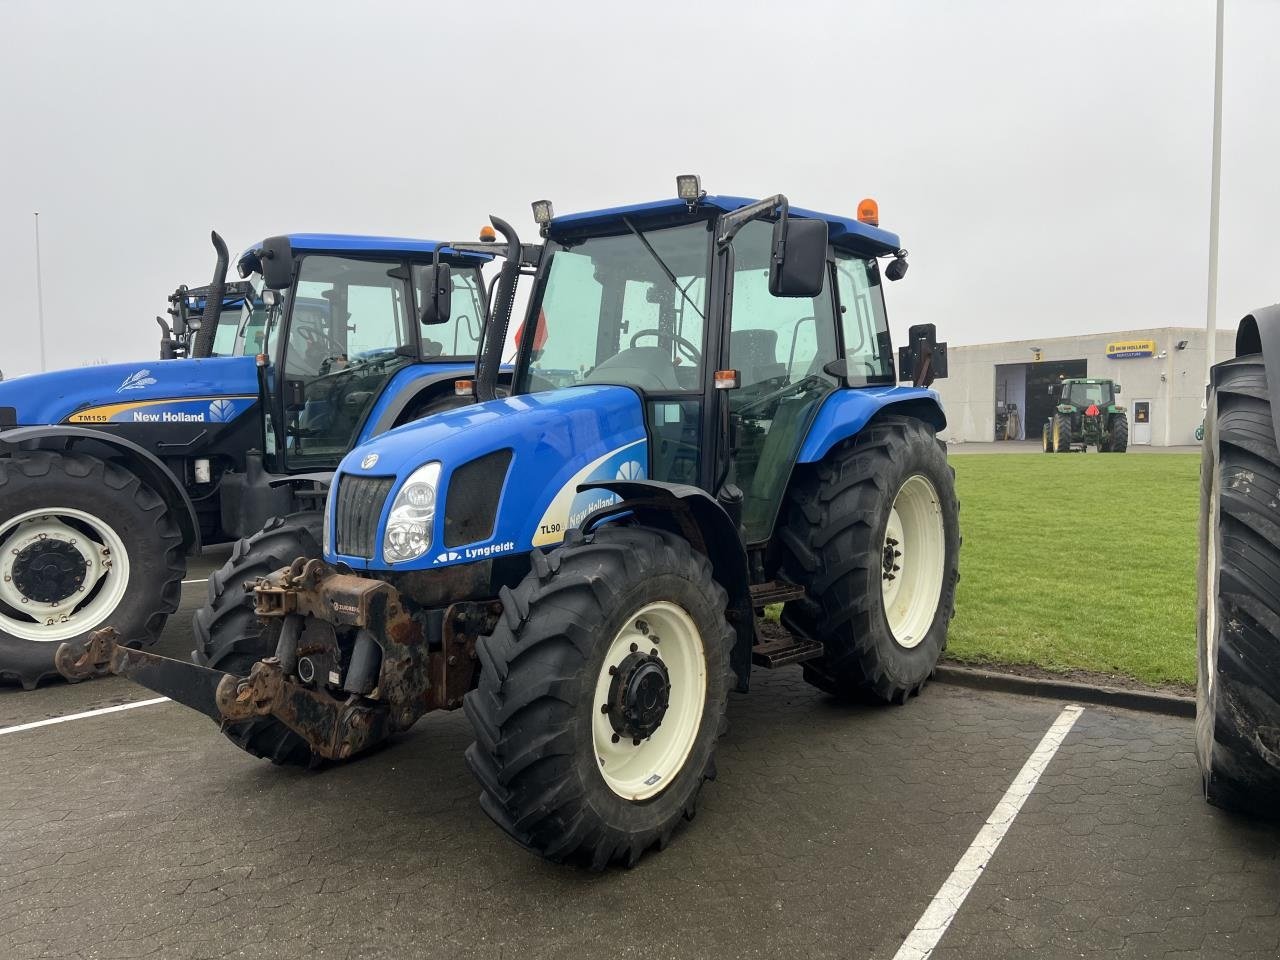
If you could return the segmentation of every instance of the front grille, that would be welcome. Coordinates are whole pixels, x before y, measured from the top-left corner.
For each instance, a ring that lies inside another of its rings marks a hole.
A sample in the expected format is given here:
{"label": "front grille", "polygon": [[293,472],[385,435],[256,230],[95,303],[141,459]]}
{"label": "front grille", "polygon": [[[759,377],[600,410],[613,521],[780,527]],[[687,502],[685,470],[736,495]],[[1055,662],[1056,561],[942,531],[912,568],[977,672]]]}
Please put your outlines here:
{"label": "front grille", "polygon": [[375,553],[376,534],[384,504],[395,481],[395,477],[367,477],[344,474],[339,477],[336,505],[336,541],[338,554],[372,559]]}
{"label": "front grille", "polygon": [[478,458],[458,468],[453,472],[446,500],[444,535],[444,546],[451,547],[475,542],[492,537],[498,503],[504,486],[513,453],[512,449],[503,449]]}

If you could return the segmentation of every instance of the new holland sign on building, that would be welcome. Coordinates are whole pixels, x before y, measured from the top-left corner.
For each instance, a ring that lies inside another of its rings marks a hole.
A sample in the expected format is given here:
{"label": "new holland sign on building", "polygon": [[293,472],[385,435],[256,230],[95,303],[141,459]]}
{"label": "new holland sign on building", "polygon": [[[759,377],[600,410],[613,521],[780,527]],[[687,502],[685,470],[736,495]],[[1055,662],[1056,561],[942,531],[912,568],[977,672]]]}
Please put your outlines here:
{"label": "new holland sign on building", "polygon": [[1133,340],[1125,341],[1109,342],[1106,347],[1106,357],[1110,359],[1152,358],[1156,353],[1156,343],[1152,340]]}

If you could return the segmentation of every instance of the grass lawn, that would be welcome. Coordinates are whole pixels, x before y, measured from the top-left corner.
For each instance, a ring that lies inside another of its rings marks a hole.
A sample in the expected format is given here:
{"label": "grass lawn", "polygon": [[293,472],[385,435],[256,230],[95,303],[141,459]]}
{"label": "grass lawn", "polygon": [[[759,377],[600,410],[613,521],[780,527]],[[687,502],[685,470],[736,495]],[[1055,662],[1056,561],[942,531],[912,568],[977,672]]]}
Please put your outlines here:
{"label": "grass lawn", "polygon": [[1029,664],[1056,671],[1074,668],[1125,675],[1147,682],[1194,683],[1197,530],[1199,455],[1089,455],[954,455],[961,508],[961,580],[947,654],[958,660]]}

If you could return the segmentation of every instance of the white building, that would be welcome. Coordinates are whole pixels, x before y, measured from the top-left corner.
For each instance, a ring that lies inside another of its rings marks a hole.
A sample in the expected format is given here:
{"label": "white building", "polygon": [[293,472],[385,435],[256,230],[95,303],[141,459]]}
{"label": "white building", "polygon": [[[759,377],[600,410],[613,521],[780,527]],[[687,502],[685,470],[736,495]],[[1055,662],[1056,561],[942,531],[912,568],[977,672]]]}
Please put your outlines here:
{"label": "white building", "polygon": [[[1059,380],[1065,377],[1110,378],[1122,387],[1118,402],[1128,408],[1131,444],[1161,446],[1195,444],[1195,429],[1202,423],[1206,358],[1204,328],[1167,327],[1080,336],[949,347],[949,378],[934,383],[944,402],[949,427],[942,435],[952,443],[1004,439],[1039,439],[1042,425],[1052,414]],[[1235,330],[1219,330],[1216,349],[1218,361],[1234,356]]]}

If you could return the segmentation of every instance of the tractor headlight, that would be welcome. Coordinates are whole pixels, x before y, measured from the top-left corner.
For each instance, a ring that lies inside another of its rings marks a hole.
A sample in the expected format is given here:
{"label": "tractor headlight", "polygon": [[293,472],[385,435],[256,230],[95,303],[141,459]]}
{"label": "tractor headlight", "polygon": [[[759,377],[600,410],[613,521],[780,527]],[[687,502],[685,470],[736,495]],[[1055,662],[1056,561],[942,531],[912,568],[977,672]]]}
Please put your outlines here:
{"label": "tractor headlight", "polygon": [[441,468],[440,462],[431,462],[417,469],[401,487],[395,498],[388,518],[383,545],[383,557],[390,563],[406,562],[418,558],[429,548],[432,538],[437,489]]}
{"label": "tractor headlight", "polygon": [[322,552],[325,557],[331,556],[331,535],[332,509],[336,483],[330,485],[325,501],[323,516],[322,539]]}

